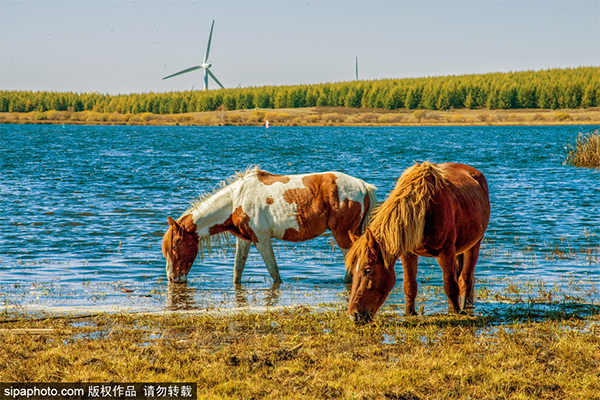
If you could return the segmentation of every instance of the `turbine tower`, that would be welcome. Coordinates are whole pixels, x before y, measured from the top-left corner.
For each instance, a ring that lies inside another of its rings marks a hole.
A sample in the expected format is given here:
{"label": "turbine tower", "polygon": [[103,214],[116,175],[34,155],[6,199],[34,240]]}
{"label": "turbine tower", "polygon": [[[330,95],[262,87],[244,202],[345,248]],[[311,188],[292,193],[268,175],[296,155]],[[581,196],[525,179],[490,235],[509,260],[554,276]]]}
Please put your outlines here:
{"label": "turbine tower", "polygon": [[204,58],[203,63],[198,66],[191,67],[176,73],[163,78],[163,80],[179,75],[194,71],[199,69],[203,69],[204,79],[204,90],[208,90],[208,77],[209,75],[220,87],[224,89],[224,87],[216,77],[210,70],[212,64],[208,62],[211,43],[214,25],[215,21],[213,20],[209,36],[208,44]]}
{"label": "turbine tower", "polygon": [[355,76],[355,81],[358,81],[358,57],[356,57],[356,61]]}

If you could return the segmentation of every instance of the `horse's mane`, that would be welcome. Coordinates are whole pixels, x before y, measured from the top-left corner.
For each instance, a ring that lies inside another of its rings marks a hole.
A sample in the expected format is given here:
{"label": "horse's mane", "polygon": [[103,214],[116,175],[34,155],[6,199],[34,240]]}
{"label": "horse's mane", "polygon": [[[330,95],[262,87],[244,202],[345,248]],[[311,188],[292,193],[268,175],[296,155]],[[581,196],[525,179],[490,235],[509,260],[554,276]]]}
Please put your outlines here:
{"label": "horse's mane", "polygon": [[230,239],[232,235],[227,232],[220,233],[202,238],[198,242],[198,254],[203,261],[205,254],[207,254],[212,257],[216,253],[220,252],[221,256],[226,256],[228,248],[232,247]]}
{"label": "horse's mane", "polygon": [[182,217],[191,213],[203,205],[205,201],[213,196],[220,191],[225,190],[231,186],[235,183],[241,180],[250,174],[258,172],[259,168],[258,166],[251,166],[242,171],[240,171],[218,183],[214,189],[201,193],[197,198],[192,201],[190,206],[182,215]]}
{"label": "horse's mane", "polygon": [[[448,183],[445,172],[435,164],[427,162],[409,167],[398,180],[395,189],[391,192],[386,200],[375,209],[369,227],[379,244],[387,266],[401,255],[414,250],[422,240],[425,220],[425,214],[433,193]],[[362,235],[352,246],[346,257],[347,268],[351,268],[359,261],[364,262],[368,261],[369,251],[366,235]]]}
{"label": "horse's mane", "polygon": [[[190,207],[181,215],[177,221],[179,222],[186,216],[205,205],[206,200],[212,197],[216,194],[224,190],[229,190],[232,185],[248,176],[250,174],[258,172],[259,168],[258,166],[250,166],[243,171],[239,171],[222,181],[212,190],[202,193],[195,199],[191,203]],[[211,255],[213,254],[215,249],[224,251],[231,246],[230,238],[231,236],[227,231],[213,235],[204,237],[199,239],[199,248],[198,253],[203,260],[205,252]]]}

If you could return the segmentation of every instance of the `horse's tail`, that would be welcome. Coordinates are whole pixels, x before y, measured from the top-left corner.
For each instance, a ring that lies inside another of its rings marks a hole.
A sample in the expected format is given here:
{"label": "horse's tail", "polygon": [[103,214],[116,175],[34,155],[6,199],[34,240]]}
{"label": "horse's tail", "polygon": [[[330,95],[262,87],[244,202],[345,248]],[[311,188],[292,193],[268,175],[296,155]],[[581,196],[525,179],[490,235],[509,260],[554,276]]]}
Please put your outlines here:
{"label": "horse's tail", "polygon": [[407,169],[398,180],[395,188],[386,200],[375,210],[370,227],[387,254],[391,257],[397,257],[415,250],[422,243],[425,221],[425,215],[432,196],[438,190],[447,184],[445,173],[435,164],[427,162],[416,164]]}
{"label": "horse's tail", "polygon": [[358,229],[357,233],[359,236],[363,234],[366,228],[370,223],[372,214],[374,210],[378,205],[378,201],[376,196],[376,192],[377,188],[373,185],[363,182],[367,191],[368,197],[368,205],[365,210],[362,221]]}

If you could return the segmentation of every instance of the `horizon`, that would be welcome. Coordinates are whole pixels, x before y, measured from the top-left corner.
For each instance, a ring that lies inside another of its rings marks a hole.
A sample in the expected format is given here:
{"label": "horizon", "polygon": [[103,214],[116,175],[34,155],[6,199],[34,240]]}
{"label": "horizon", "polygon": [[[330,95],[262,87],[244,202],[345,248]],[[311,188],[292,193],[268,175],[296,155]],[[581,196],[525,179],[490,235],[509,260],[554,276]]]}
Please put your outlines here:
{"label": "horizon", "polygon": [[[273,86],[317,85],[353,81],[356,56],[359,64],[359,81],[411,79],[600,66],[600,3],[593,0],[569,1],[423,1],[365,2],[353,1],[269,2],[115,1],[53,2],[1,0],[0,89],[12,91],[98,93],[114,95],[179,92],[202,90],[202,71],[196,71],[162,81],[163,77],[202,63],[212,20],[215,24],[209,60],[213,65],[211,70],[227,89]],[[210,79],[209,90],[219,87]]]}

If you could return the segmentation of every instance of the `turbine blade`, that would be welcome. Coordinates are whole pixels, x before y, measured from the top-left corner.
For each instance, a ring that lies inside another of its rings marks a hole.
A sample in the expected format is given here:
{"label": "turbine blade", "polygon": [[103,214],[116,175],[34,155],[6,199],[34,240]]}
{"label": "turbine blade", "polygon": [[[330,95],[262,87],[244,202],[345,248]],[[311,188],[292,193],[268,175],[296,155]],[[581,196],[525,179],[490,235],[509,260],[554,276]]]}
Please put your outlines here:
{"label": "turbine blade", "polygon": [[213,31],[215,20],[213,20],[211,27],[211,31],[210,31],[208,43],[207,48],[204,59],[203,63],[207,63],[209,56]]}
{"label": "turbine blade", "polygon": [[176,73],[163,78],[162,78],[163,80],[179,75],[183,74],[203,68],[200,66],[194,66]]}
{"label": "turbine blade", "polygon": [[221,88],[225,89],[224,87],[219,81],[216,77],[210,70],[206,69],[206,71],[212,78]]}

